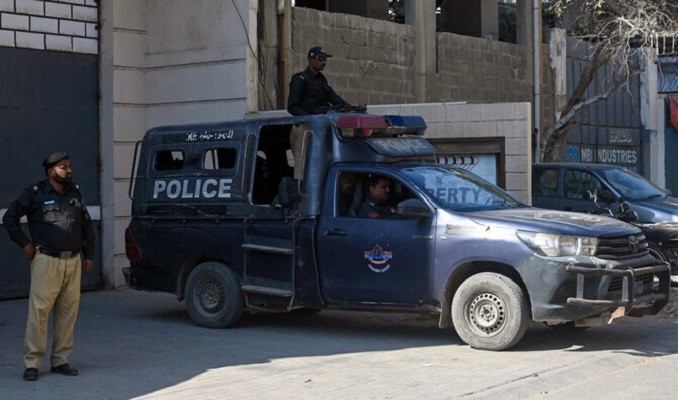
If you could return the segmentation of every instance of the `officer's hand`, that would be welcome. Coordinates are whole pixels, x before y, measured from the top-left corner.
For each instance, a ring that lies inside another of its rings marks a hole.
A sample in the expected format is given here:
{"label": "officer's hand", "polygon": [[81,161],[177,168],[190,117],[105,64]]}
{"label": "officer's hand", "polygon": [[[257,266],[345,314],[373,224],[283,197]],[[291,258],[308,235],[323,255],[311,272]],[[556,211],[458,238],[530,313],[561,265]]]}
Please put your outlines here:
{"label": "officer's hand", "polygon": [[83,268],[85,272],[88,272],[92,270],[93,266],[93,260],[89,259],[85,259],[83,262]]}
{"label": "officer's hand", "polygon": [[30,261],[32,261],[35,256],[36,252],[36,248],[32,242],[31,242],[26,245],[23,248],[26,258]]}

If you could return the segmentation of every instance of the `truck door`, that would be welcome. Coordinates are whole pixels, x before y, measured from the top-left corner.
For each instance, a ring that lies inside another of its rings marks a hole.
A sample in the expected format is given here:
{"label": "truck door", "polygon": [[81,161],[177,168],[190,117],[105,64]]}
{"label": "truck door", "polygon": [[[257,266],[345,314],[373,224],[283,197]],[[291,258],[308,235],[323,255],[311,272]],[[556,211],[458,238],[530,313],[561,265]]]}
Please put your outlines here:
{"label": "truck door", "polygon": [[418,197],[413,190],[392,174],[386,173],[373,174],[361,171],[335,170],[330,173],[325,193],[325,202],[318,232],[318,261],[323,295],[328,303],[336,305],[348,305],[415,306],[427,301],[434,246],[434,215],[432,211],[428,217],[402,218],[392,214],[378,204],[376,209],[363,205],[369,201],[369,180],[375,177],[384,177],[388,185],[388,198],[384,207],[393,207],[402,200]]}

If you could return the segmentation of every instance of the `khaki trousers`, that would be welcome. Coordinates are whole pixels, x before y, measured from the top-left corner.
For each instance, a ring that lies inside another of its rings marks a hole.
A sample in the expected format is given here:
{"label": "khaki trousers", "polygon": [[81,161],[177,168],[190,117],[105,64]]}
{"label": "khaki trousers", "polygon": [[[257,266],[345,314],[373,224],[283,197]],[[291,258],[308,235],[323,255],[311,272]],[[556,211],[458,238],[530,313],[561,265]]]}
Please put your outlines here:
{"label": "khaki trousers", "polygon": [[62,259],[37,253],[31,264],[31,278],[28,317],[26,326],[24,368],[39,368],[45,356],[47,341],[47,328],[50,312],[54,306],[53,321],[54,333],[51,356],[51,367],[68,363],[68,356],[73,348],[74,336],[74,328],[79,306],[81,279],[81,260],[80,255],[67,259]]}
{"label": "khaki trousers", "polygon": [[291,149],[294,159],[294,179],[298,180],[303,179],[305,159],[305,147],[304,145],[305,133],[308,129],[308,124],[294,124],[290,133],[290,139]]}

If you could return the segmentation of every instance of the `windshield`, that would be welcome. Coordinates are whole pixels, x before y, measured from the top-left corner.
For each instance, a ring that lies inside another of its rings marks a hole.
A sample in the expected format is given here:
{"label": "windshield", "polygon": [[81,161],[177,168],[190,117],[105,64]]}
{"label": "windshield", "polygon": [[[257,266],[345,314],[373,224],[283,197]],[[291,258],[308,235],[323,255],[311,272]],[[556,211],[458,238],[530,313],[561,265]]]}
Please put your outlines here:
{"label": "windshield", "polygon": [[403,169],[402,173],[421,189],[431,194],[433,198],[437,200],[440,205],[451,210],[461,212],[480,211],[511,208],[522,206],[520,202],[498,187],[467,171],[453,167],[436,167],[428,166]]}
{"label": "windshield", "polygon": [[643,177],[629,170],[613,168],[602,170],[601,173],[613,188],[619,192],[625,198],[631,200],[640,200],[658,197],[665,197],[666,194]]}

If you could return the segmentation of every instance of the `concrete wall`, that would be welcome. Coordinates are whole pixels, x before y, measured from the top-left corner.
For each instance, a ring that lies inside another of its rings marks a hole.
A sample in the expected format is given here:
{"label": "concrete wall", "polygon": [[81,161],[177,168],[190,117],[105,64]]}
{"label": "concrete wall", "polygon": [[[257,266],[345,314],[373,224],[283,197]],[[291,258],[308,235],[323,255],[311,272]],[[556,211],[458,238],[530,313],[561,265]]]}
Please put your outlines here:
{"label": "concrete wall", "polygon": [[307,67],[307,51],[312,46],[321,45],[335,57],[329,59],[324,73],[335,90],[348,101],[355,104],[415,103],[414,70],[414,29],[410,26],[345,14],[323,12],[305,8],[292,7],[291,44],[286,53],[286,85],[293,74]]}
{"label": "concrete wall", "polygon": [[241,118],[247,110],[256,107],[256,64],[252,60],[256,55],[256,1],[244,0],[229,1],[205,0],[187,2],[182,0],[117,0],[102,2],[102,88],[108,88],[102,91],[102,193],[102,215],[107,215],[109,220],[103,231],[104,274],[108,286],[124,285],[121,269],[128,266],[124,248],[124,231],[129,221],[131,206],[128,191],[135,144],[151,126]]}

